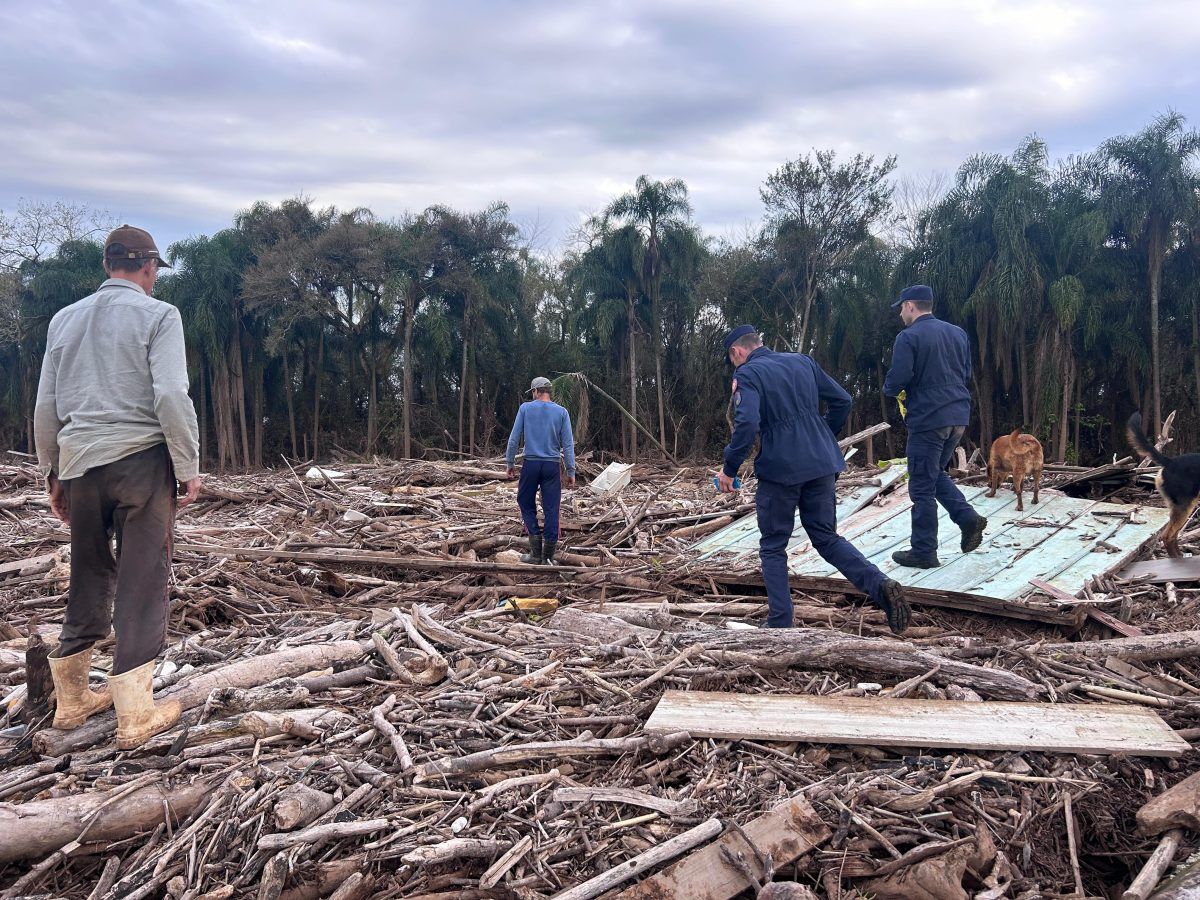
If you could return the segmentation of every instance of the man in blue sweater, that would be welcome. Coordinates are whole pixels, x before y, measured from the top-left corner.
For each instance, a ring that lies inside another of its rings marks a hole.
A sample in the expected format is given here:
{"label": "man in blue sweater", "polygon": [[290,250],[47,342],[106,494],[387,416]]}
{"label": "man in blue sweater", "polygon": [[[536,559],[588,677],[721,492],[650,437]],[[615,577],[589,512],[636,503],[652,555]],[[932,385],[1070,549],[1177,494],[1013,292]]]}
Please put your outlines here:
{"label": "man in blue sweater", "polygon": [[[574,487],[576,467],[572,429],[568,411],[551,400],[551,381],[543,377],[536,377],[531,384],[533,399],[520,405],[507,446],[506,456],[509,478],[517,477],[516,456],[519,444],[524,436],[524,461],[521,468],[517,497],[529,543],[530,553],[521,557],[522,562],[553,564],[559,536],[559,511],[562,486],[559,457],[565,458],[568,487]],[[540,489],[544,516],[544,528],[539,526],[536,499]]]}
{"label": "man in blue sweater", "polygon": [[[760,433],[762,447],[754,465],[758,483],[755,500],[760,536],[760,558],[770,611],[764,627],[787,628],[794,624],[786,550],[793,533],[796,511],[814,549],[885,613],[890,628],[897,634],[906,629],[911,614],[901,585],[888,578],[836,531],[836,477],[846,466],[835,436],[847,420],[853,403],[850,395],[806,354],[773,352],[762,345],[761,337],[752,326],[743,325],[731,331],[723,341],[727,357],[736,366],[732,392],[735,406],[734,432],[724,452],[724,467],[718,478],[719,491],[732,492],[733,479]],[[821,415],[820,402],[825,401],[826,413]]]}
{"label": "man in blue sweater", "polygon": [[966,333],[960,327],[937,319],[932,313],[933,295],[930,286],[914,285],[905,289],[894,303],[906,327],[896,338],[890,369],[885,380],[884,393],[891,398],[901,396],[906,406],[908,486],[912,507],[911,550],[894,552],[893,559],[903,567],[930,568],[939,566],[937,504],[941,504],[961,532],[961,551],[970,552],[980,546],[987,520],[975,512],[945,471],[969,423],[971,407],[969,384],[971,373],[970,346]]}

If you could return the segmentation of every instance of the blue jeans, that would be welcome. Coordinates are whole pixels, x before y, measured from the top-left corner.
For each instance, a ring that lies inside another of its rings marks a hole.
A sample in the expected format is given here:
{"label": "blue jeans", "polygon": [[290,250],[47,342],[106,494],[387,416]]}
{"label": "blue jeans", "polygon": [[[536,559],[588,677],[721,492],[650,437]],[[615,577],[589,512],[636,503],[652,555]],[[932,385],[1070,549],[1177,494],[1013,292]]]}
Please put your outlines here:
{"label": "blue jeans", "polygon": [[769,610],[767,625],[774,627],[791,627],[794,623],[794,613],[790,590],[786,550],[794,529],[795,515],[799,509],[801,523],[814,549],[873,602],[880,604],[886,576],[836,531],[836,475],[830,475],[798,484],[786,485],[759,479],[756,495],[756,509],[760,535],[760,557],[764,583],[767,589]]}
{"label": "blue jeans", "polygon": [[911,519],[912,526],[911,547],[913,552],[923,558],[935,557],[938,545],[938,502],[945,508],[951,520],[962,529],[976,522],[978,516],[945,471],[965,431],[965,426],[948,426],[939,429],[910,432],[907,442],[907,453],[909,477],[908,490],[912,502]]}
{"label": "blue jeans", "polygon": [[[526,532],[532,536],[541,536],[550,541],[557,541],[559,536],[559,519],[561,492],[561,474],[559,461],[527,459],[522,464],[518,486],[517,499]],[[539,526],[536,499],[540,489],[544,516],[544,530]]]}

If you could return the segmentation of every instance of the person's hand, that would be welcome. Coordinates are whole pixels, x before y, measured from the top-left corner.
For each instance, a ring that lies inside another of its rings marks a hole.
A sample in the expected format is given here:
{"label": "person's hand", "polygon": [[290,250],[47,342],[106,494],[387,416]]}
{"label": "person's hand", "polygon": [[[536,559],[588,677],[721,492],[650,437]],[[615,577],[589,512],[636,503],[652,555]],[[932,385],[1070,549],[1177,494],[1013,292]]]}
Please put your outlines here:
{"label": "person's hand", "polygon": [[185,507],[194,502],[199,498],[202,487],[202,479],[198,476],[180,483],[184,486],[185,492],[182,496],[178,498],[177,504],[179,508]]}
{"label": "person's hand", "polygon": [[568,488],[574,488],[576,483],[576,478],[572,475],[568,475],[566,478],[565,483]]}
{"label": "person's hand", "polygon": [[727,475],[722,471],[717,475],[718,487],[718,491],[721,493],[733,493],[734,489],[733,478]]}
{"label": "person's hand", "polygon": [[62,482],[51,473],[48,480],[48,488],[50,504],[52,512],[63,524],[70,525],[70,517],[69,500]]}
{"label": "person's hand", "polygon": [[506,475],[509,480],[515,479],[517,476],[517,469],[514,467],[508,467]]}

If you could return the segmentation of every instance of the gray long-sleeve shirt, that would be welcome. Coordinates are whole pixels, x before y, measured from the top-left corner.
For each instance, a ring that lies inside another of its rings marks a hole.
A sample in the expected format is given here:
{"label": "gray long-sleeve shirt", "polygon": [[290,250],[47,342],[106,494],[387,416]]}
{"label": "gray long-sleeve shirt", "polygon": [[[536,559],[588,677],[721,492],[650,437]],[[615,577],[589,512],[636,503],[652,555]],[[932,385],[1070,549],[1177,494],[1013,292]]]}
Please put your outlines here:
{"label": "gray long-sleeve shirt", "polygon": [[178,309],[148,296],[138,285],[124,279],[110,278],[93,294],[59,311],[50,322],[34,417],[35,440],[40,472],[67,480],[165,441],[178,479],[185,481],[198,476],[198,430],[195,410],[189,396],[183,328]]}

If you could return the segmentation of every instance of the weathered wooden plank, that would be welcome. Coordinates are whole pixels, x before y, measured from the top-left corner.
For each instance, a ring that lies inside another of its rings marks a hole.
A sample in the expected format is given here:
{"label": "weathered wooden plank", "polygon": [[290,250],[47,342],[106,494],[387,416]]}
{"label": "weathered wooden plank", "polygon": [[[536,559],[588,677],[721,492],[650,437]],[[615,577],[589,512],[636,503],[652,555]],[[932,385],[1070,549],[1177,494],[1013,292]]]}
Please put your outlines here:
{"label": "weathered wooden plank", "polygon": [[1194,557],[1156,559],[1133,563],[1120,570],[1117,574],[1120,579],[1146,581],[1153,583],[1180,582],[1191,582],[1200,581],[1200,557]]}
{"label": "weathered wooden plank", "polygon": [[763,876],[756,861],[769,856],[776,870],[829,839],[830,832],[810,804],[800,796],[782,802],[765,814],[744,825],[741,830],[757,852],[753,852],[737,829],[728,829],[720,839],[617,895],[617,900],[667,900],[671,898],[687,898],[691,900],[728,900],[752,886],[745,876],[724,860],[722,847],[734,853],[741,852],[756,875]]}
{"label": "weathered wooden plank", "polygon": [[1134,638],[1144,636],[1144,632],[1137,627],[1124,622],[1103,611],[1089,606],[1087,613],[1088,617],[1099,623],[1124,636]]}
{"label": "weathered wooden plank", "polygon": [[33,557],[0,563],[0,577],[23,574],[37,574],[51,570],[55,562],[55,554],[49,553]]}
{"label": "weathered wooden plank", "polygon": [[1153,710],[1117,705],[936,701],[910,699],[760,695],[708,692],[666,691],[646,725],[647,732],[688,732],[694,737],[988,750],[1038,750],[1047,752],[1179,756],[1191,749]]}
{"label": "weathered wooden plank", "polygon": [[[1087,605],[1087,616],[1093,620],[1127,637],[1142,637],[1145,633],[1136,627],[1124,622],[1093,606]],[[1030,584],[1034,587],[1050,596],[1067,603],[1077,604],[1081,602],[1075,597],[1050,582],[1037,578],[1030,578]]]}

